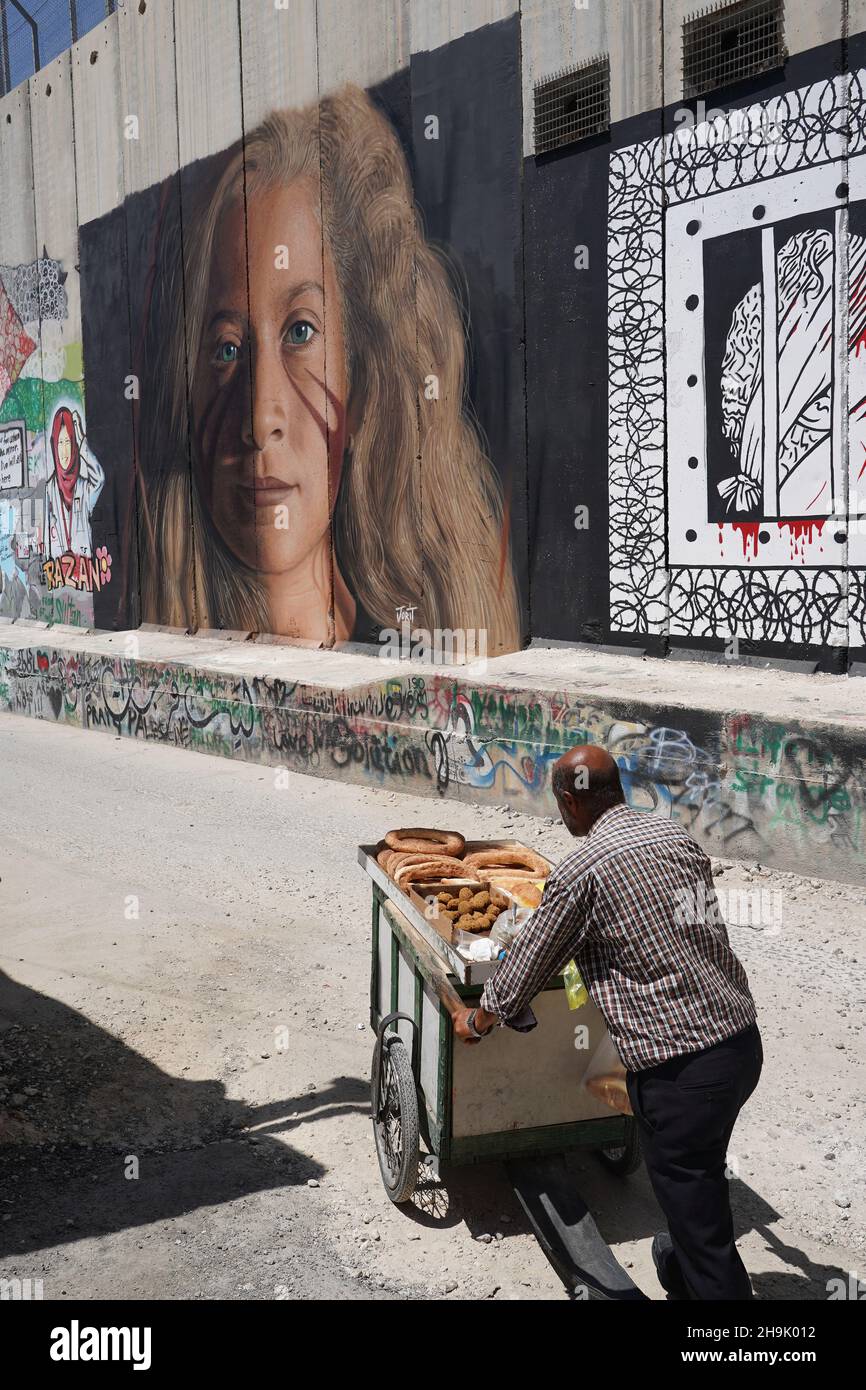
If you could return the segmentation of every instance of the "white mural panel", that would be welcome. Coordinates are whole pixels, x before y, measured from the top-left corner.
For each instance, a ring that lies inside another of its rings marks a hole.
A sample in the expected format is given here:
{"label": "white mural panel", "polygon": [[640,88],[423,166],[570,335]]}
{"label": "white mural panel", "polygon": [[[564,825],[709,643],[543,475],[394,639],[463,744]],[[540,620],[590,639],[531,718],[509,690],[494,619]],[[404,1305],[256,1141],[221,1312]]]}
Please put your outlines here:
{"label": "white mural panel", "polygon": [[831,79],[611,154],[609,182],[609,469],[612,626],[620,630],[811,644],[866,642],[864,603],[865,526],[866,464],[866,140],[863,72]]}

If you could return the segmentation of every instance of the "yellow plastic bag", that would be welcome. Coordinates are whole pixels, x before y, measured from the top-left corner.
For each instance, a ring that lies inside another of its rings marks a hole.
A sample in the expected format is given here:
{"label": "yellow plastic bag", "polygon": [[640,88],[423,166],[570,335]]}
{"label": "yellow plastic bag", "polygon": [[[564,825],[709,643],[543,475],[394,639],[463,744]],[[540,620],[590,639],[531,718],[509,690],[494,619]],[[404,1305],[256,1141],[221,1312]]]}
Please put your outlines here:
{"label": "yellow plastic bag", "polygon": [[575,960],[571,959],[566,966],[563,972],[563,977],[569,1009],[574,1010],[578,1009],[587,1003],[589,997]]}

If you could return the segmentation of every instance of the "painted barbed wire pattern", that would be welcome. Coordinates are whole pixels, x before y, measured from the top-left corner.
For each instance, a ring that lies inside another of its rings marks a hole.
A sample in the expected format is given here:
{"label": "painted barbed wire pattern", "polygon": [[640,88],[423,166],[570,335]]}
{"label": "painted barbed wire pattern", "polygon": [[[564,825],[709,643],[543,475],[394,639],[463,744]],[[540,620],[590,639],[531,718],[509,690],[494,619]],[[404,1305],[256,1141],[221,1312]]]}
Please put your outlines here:
{"label": "painted barbed wire pattern", "polygon": [[610,158],[608,226],[609,441],[609,501],[610,623],[615,631],[663,632],[667,617],[664,497],[664,339],[662,255],[663,228],[661,140],[616,151]]}
{"label": "painted barbed wire pattern", "polygon": [[848,573],[847,600],[849,631],[849,640],[852,645],[866,643],[866,572],[862,569],[850,569]]}
{"label": "painted barbed wire pattern", "polygon": [[751,640],[786,642],[796,633],[797,640],[809,644],[842,644],[846,640],[848,619],[846,573],[838,569],[804,570],[788,567],[774,570],[764,569],[699,567],[673,567],[670,571],[671,634],[699,637],[727,638],[736,632],[747,632]]}
{"label": "painted barbed wire pattern", "polygon": [[17,265],[0,265],[0,278],[18,315],[23,322],[34,322],[66,319],[68,315],[68,299],[65,284],[67,274],[59,260],[51,259],[44,252],[41,258],[28,263]]}
{"label": "painted barbed wire pattern", "polygon": [[[796,89],[736,113],[740,120],[732,131],[732,114],[727,113],[704,126],[679,131],[667,141],[665,160],[665,190],[670,203],[683,202],[844,157],[852,141],[866,134],[866,109],[859,99],[863,71]],[[713,138],[713,126],[720,128],[720,139]]]}

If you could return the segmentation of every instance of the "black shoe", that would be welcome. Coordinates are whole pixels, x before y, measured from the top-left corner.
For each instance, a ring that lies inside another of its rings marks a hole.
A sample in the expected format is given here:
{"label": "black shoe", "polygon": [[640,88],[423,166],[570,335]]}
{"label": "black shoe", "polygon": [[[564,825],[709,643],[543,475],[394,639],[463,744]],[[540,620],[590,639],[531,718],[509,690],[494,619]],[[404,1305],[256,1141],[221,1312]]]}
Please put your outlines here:
{"label": "black shoe", "polygon": [[680,1269],[669,1235],[665,1232],[654,1236],[651,1249],[652,1257],[660,1284],[673,1300],[689,1301],[690,1297],[686,1283]]}

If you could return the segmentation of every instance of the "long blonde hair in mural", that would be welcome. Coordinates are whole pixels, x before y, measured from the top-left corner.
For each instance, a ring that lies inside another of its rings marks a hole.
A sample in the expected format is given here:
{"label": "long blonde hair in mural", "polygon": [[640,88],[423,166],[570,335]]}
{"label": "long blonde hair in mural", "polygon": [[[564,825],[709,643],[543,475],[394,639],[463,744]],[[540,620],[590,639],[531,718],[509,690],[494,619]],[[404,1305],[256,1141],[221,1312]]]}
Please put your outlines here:
{"label": "long blonde hair in mural", "polygon": [[361,605],[382,628],[394,626],[396,608],[414,603],[418,627],[486,630],[489,653],[520,646],[519,616],[501,488],[464,402],[465,337],[461,316],[442,257],[424,240],[406,163],[394,131],[361,90],[349,87],[304,110],[275,112],[245,140],[199,207],[183,214],[183,286],[165,283],[158,288],[162,309],[181,328],[172,336],[157,408],[172,442],[158,462],[163,470],[149,486],[141,548],[144,621],[271,632],[267,601],[256,573],[228,550],[209,518],[195,459],[189,477],[187,390],[204,331],[210,267],[219,219],[229,201],[308,177],[320,191],[322,225],[339,283],[350,395],[360,420],[347,454],[336,499],[331,499],[334,561]]}

